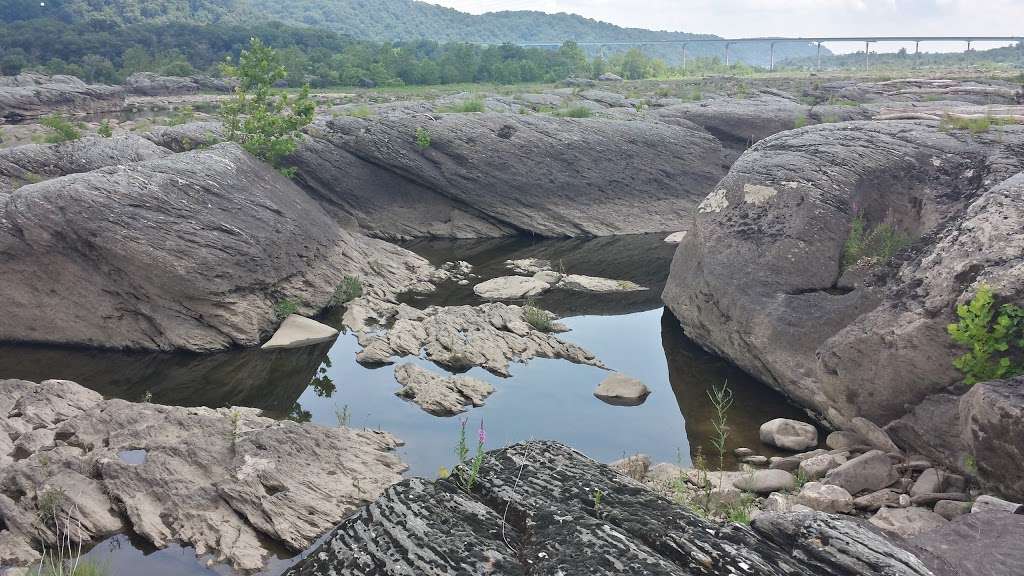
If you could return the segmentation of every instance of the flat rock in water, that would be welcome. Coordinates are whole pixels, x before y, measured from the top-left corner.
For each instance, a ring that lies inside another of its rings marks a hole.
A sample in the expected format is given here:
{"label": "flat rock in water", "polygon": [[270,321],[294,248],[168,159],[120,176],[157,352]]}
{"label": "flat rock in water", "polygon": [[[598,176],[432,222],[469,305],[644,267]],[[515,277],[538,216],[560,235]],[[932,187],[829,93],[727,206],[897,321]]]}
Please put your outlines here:
{"label": "flat rock in water", "polygon": [[618,280],[575,274],[570,274],[562,277],[557,286],[561,289],[586,292],[605,293],[630,292],[647,290],[647,289],[633,282],[626,280]]}
{"label": "flat rock in water", "polygon": [[790,451],[800,451],[815,447],[818,442],[818,434],[814,426],[806,423],[784,418],[777,418],[761,425],[759,432],[760,438],[763,443]]}
{"label": "flat rock in water", "polygon": [[[13,454],[13,460],[0,468],[0,566],[26,563],[38,558],[37,541],[41,537],[52,550],[56,538],[40,511],[60,493],[64,512],[73,511],[82,524],[81,536],[83,544],[97,543],[115,533],[132,532],[159,549],[178,542],[240,570],[260,570],[269,556],[267,541],[296,552],[306,549],[324,532],[398,480],[407,468],[392,452],[401,443],[388,433],[273,420],[250,408],[187,408],[109,400],[73,382],[0,380],[0,430],[55,430],[55,439],[30,454]],[[22,494],[15,502],[9,495]]]}
{"label": "flat rock in water", "polygon": [[285,318],[281,325],[269,341],[262,345],[262,348],[267,350],[297,348],[316,344],[332,340],[337,337],[338,330],[311,319],[293,314]]}
{"label": "flat rock in water", "polygon": [[674,576],[693,573],[696,565],[705,576],[824,574],[863,574],[842,567],[871,566],[891,576],[925,576],[930,573],[919,559],[854,520],[811,513],[780,525],[765,522],[763,528],[713,524],[572,449],[553,442],[526,442],[486,454],[476,483],[469,492],[457,486],[454,477],[433,482],[414,477],[389,488],[381,498],[346,520],[316,549],[285,575],[294,576],[409,574],[470,574],[596,576],[635,574]]}
{"label": "flat rock in water", "polygon": [[478,296],[492,300],[518,300],[538,295],[550,289],[551,285],[534,277],[512,276],[493,278],[476,285],[473,289]]}
{"label": "flat rock in water", "polygon": [[618,373],[613,373],[604,379],[594,392],[594,396],[609,404],[620,406],[636,406],[644,403],[650,393],[649,388],[640,380]]}
{"label": "flat rock in water", "polygon": [[945,560],[959,570],[958,574],[965,576],[1020,576],[1024,563],[1024,515],[1013,515],[996,512],[985,512],[963,515],[933,531],[910,538],[910,542]]}
{"label": "flat rock in water", "polygon": [[465,376],[443,376],[409,363],[395,367],[395,378],[403,387],[395,395],[411,400],[428,413],[441,416],[448,416],[464,412],[466,406],[482,406],[485,400],[494,390],[490,384],[481,380]]}

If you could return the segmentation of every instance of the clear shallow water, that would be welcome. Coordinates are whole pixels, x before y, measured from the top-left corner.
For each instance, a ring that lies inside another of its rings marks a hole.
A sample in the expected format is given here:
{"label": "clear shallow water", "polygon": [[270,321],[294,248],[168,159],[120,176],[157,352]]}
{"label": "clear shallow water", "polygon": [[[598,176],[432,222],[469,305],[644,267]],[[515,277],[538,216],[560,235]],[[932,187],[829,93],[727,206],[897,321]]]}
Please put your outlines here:
{"label": "clear shallow water", "polygon": [[[776,417],[802,418],[783,398],[725,361],[707,354],[686,339],[676,319],[661,307],[660,297],[673,249],[654,236],[534,242],[514,240],[416,242],[407,246],[436,263],[459,259],[471,262],[483,279],[505,274],[504,260],[534,257],[550,259],[567,271],[635,281],[651,291],[621,295],[597,295],[552,291],[539,298],[537,304],[563,315],[571,331],[560,336],[593,352],[611,369],[642,379],[653,391],[644,404],[636,407],[610,406],[594,397],[592,392],[608,372],[559,360],[538,359],[512,366],[512,378],[502,379],[478,368],[467,373],[492,383],[496,390],[483,407],[470,409],[465,414],[474,429],[482,419],[488,432],[488,449],[528,439],[560,440],[603,462],[638,452],[648,453],[652,459],[689,465],[698,447],[709,454],[712,408],[706,391],[727,380],[737,400],[730,414],[730,448],[745,446],[772,455],[756,438],[759,424]],[[460,417],[435,417],[393,394],[399,389],[390,366],[367,368],[353,361],[358,348],[354,335],[342,334],[334,343],[297,350],[270,352],[248,350],[201,356],[181,354],[133,354],[30,347],[0,347],[0,377],[36,380],[59,378],[74,380],[107,396],[169,404],[214,406],[239,405],[260,407],[270,416],[296,418],[330,426],[338,425],[337,413],[347,408],[351,425],[387,430],[407,442],[398,453],[410,466],[409,475],[435,477],[439,467],[453,465]],[[127,536],[116,536],[95,547],[89,554],[118,574],[198,575],[231,573],[225,566],[205,567],[189,548],[177,547],[156,551]],[[477,303],[470,287],[449,284],[430,297],[406,299],[413,305]],[[277,575],[289,562],[285,553],[263,573]],[[403,359],[436,370],[442,370],[421,358]]]}

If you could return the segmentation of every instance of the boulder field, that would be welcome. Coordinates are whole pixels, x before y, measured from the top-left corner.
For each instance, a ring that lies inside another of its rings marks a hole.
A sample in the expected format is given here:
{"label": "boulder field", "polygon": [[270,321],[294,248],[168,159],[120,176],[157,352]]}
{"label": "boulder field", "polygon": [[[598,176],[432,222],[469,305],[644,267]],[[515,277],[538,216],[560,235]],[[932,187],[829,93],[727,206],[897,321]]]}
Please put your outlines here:
{"label": "boulder field", "polygon": [[[922,453],[961,470],[967,453],[987,448],[989,465],[1004,472],[981,474],[1015,497],[1020,495],[1020,485],[1006,480],[1022,477],[1018,448],[988,435],[999,430],[1008,434],[1020,409],[1020,395],[992,393],[999,405],[976,401],[988,388],[977,388],[962,399],[961,375],[951,361],[965,351],[952,342],[945,328],[955,319],[955,306],[970,298],[982,284],[988,284],[1001,302],[1021,302],[1024,244],[1018,227],[1024,216],[1024,126],[994,126],[987,131],[944,129],[929,121],[881,121],[821,125],[781,133],[762,140],[739,158],[728,174],[699,206],[693,227],[678,248],[663,298],[692,340],[729,359],[838,428],[848,429],[857,416],[886,427],[903,448]],[[866,255],[855,262],[844,262],[856,218],[870,236],[881,227],[908,242],[889,259]],[[965,424],[962,443],[957,421]]]}
{"label": "boulder field", "polygon": [[258,344],[277,327],[277,306],[285,300],[297,305],[300,312],[313,313],[327,305],[336,286],[349,274],[362,280],[368,294],[386,298],[430,271],[426,261],[401,248],[347,232],[289,180],[232,144],[220,144],[213,148],[98,169],[26,185],[0,197],[0,252],[3,256],[5,281],[0,285],[4,321],[0,327],[0,341],[133,349],[211,351]]}

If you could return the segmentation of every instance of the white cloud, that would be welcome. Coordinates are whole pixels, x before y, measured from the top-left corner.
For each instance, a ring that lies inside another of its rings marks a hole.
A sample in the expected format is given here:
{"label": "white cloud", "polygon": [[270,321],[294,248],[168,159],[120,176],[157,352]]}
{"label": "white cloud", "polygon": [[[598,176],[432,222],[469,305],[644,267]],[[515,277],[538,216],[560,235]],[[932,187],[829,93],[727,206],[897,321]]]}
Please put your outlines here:
{"label": "white cloud", "polygon": [[[1024,0],[646,0],[427,0],[435,3],[474,13],[503,10],[533,10],[574,13],[624,26],[716,34],[729,37],[770,36],[935,35],[1021,35],[1024,22]],[[922,45],[922,49],[961,50],[962,44],[946,45]],[[859,45],[834,45],[836,51],[864,49]],[[872,48],[883,51],[899,49],[900,45],[882,45]]]}

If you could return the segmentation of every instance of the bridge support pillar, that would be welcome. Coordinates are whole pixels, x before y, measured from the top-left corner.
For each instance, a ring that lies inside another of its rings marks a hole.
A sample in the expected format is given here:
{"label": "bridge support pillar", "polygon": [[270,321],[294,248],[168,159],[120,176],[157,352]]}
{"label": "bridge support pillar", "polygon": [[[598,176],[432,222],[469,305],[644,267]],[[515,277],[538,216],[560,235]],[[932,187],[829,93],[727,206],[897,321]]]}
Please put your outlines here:
{"label": "bridge support pillar", "polygon": [[730,43],[726,42],[728,43],[725,43],[725,64],[728,68],[731,64],[730,59]]}
{"label": "bridge support pillar", "polygon": [[682,46],[682,69],[685,75],[687,67],[687,44],[684,43]]}
{"label": "bridge support pillar", "polygon": [[865,41],[865,60],[864,67],[865,71],[869,71],[869,53],[870,41]]}
{"label": "bridge support pillar", "polygon": [[774,71],[775,56],[774,55],[774,48],[775,44],[774,43],[770,43],[770,64],[769,71]]}
{"label": "bridge support pillar", "polygon": [[822,44],[821,42],[817,42],[817,69],[820,73],[821,69],[821,50]]}

